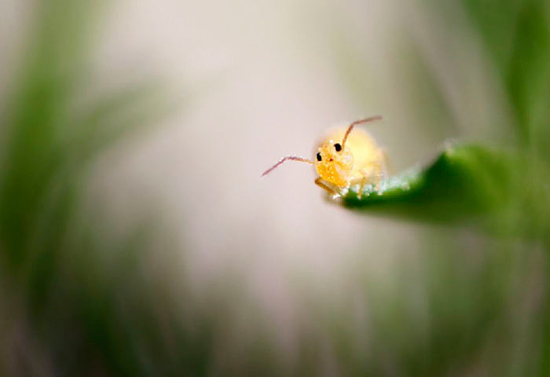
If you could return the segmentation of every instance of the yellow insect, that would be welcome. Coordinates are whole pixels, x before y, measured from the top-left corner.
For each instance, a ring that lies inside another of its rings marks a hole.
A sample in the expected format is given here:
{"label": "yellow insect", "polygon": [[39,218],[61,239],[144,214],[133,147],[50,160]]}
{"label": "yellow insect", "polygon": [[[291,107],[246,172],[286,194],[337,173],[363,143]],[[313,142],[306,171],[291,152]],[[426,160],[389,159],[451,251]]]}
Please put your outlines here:
{"label": "yellow insect", "polygon": [[315,180],[316,184],[325,190],[335,198],[345,194],[352,185],[359,185],[358,197],[360,198],[366,183],[374,184],[378,191],[381,180],[387,175],[387,159],[385,150],[378,146],[372,137],[365,130],[357,129],[352,133],[356,125],[367,123],[374,121],[381,120],[382,116],[374,116],[369,118],[359,120],[352,123],[345,129],[338,129],[333,131],[318,144],[315,161],[296,156],[288,156],[283,158],[273,166],[261,175],[267,175],[286,161],[294,161],[303,162],[314,165],[319,177]]}

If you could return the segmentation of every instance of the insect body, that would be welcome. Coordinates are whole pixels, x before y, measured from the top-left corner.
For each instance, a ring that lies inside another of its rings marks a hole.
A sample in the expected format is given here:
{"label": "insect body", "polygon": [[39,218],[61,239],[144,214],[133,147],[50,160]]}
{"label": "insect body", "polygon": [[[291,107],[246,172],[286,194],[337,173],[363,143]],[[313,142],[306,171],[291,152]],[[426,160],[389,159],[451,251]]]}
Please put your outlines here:
{"label": "insect body", "polygon": [[296,161],[308,163],[314,165],[319,176],[314,182],[335,197],[345,194],[352,185],[359,185],[358,197],[361,197],[364,187],[368,183],[374,183],[378,189],[379,183],[386,174],[386,155],[384,150],[378,146],[374,140],[366,131],[359,129],[354,130],[355,125],[381,120],[380,115],[359,120],[352,123],[345,129],[338,129],[328,135],[318,144],[315,159],[311,160],[295,156],[288,156],[283,158],[275,165],[262,174],[265,176],[286,161]]}

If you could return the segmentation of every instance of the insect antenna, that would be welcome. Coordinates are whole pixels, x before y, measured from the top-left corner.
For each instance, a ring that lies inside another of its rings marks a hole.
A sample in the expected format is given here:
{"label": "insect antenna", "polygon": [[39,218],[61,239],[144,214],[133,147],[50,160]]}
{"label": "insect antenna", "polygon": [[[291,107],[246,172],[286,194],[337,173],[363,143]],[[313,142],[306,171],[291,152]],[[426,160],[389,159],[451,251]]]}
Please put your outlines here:
{"label": "insect antenna", "polygon": [[344,147],[347,139],[349,135],[352,130],[356,125],[370,122],[380,120],[382,119],[382,116],[374,116],[367,118],[355,121],[356,122],[351,123],[347,130],[344,136],[342,143],[342,150]]}
{"label": "insect antenna", "polygon": [[263,173],[262,177],[268,174],[286,161],[290,160],[293,161],[303,162],[314,165],[313,164],[315,163],[313,161],[296,156],[288,156],[281,159],[274,165]]}

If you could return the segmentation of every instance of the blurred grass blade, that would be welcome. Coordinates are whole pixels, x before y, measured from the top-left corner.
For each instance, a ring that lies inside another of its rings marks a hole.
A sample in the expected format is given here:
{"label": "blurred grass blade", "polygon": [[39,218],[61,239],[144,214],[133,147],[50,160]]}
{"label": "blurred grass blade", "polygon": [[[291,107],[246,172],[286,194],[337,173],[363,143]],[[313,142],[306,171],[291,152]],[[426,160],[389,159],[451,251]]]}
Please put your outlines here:
{"label": "blurred grass blade", "polygon": [[351,209],[394,216],[410,220],[418,220],[436,223],[477,222],[496,221],[504,215],[509,208],[509,203],[514,191],[514,168],[520,166],[520,160],[514,156],[477,145],[456,145],[445,148],[435,161],[425,168],[414,168],[399,175],[382,181],[378,192],[373,185],[366,185],[362,197],[358,198],[357,188],[350,190],[343,199],[343,205]]}
{"label": "blurred grass blade", "polygon": [[[507,94],[517,124],[519,140],[527,146],[534,144],[541,148],[543,153],[547,152],[544,141],[548,138],[548,101],[550,94],[550,32],[548,26],[550,15],[550,6],[546,0],[520,0],[488,1],[466,0],[463,4],[471,22],[477,31],[492,59],[499,77]],[[546,139],[540,139],[544,135]]]}
{"label": "blurred grass blade", "polygon": [[70,100],[78,86],[78,78],[86,73],[86,58],[89,48],[88,39],[90,35],[86,31],[93,23],[96,8],[86,1],[49,0],[37,4],[37,18],[22,67],[11,83],[12,91],[6,113],[2,120],[6,135],[5,148],[2,152],[3,168],[0,174],[0,234],[9,262],[14,265],[21,265],[25,258],[41,208],[53,184],[53,179],[60,164],[63,153],[55,143],[57,128],[59,121],[69,109]]}

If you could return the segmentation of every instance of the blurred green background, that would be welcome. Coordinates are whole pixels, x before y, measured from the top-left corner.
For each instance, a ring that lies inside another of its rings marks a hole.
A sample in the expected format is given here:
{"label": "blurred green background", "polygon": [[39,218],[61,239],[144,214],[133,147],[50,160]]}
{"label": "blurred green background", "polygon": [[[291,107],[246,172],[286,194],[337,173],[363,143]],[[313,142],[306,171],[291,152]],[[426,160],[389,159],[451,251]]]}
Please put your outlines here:
{"label": "blurred green background", "polygon": [[[415,1],[407,3],[377,0],[251,2],[129,1],[9,0],[0,3],[0,369],[5,376],[321,375],[326,376],[546,376],[550,374],[549,247],[550,177],[550,3],[542,0]],[[421,194],[396,191],[381,199],[349,200],[342,206],[323,200],[307,167],[291,164],[263,179],[258,176],[280,157],[291,154],[310,155],[316,139],[331,126],[380,113],[385,121],[369,129],[389,153],[395,175],[412,167]]]}

